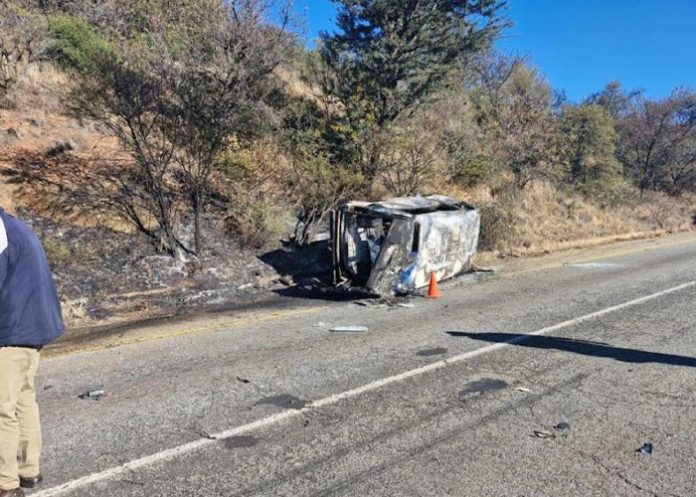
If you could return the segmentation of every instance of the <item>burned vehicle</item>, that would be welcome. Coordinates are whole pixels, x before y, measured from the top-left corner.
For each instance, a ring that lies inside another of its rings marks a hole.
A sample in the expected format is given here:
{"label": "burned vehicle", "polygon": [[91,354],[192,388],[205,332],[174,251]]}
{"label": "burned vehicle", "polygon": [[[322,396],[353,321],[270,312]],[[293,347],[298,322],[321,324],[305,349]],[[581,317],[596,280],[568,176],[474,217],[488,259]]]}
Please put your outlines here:
{"label": "burned vehicle", "polygon": [[409,293],[428,284],[432,272],[439,282],[471,269],[478,242],[481,216],[476,208],[467,203],[446,196],[434,195],[396,198],[387,201],[374,203],[353,201],[332,212],[331,221],[331,237],[334,279],[335,285],[364,288],[368,292],[382,296],[390,296]]}

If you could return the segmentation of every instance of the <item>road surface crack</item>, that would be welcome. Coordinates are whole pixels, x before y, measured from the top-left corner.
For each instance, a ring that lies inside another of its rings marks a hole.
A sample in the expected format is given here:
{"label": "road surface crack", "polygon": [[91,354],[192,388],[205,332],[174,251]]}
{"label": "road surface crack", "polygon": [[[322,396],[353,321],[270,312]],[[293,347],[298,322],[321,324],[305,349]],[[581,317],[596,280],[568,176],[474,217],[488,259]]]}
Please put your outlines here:
{"label": "road surface crack", "polygon": [[660,497],[660,495],[656,493],[651,490],[642,487],[631,480],[622,473],[617,471],[615,474],[617,476],[627,484],[643,492],[645,492],[655,497]]}
{"label": "road surface crack", "polygon": [[593,455],[589,455],[581,451],[577,451],[584,457],[588,457],[607,473],[617,477],[626,484],[640,491],[648,494],[654,497],[681,497],[675,494],[667,493],[659,494],[647,488],[641,486],[626,476],[624,474],[621,470],[616,471],[607,466],[599,457]]}

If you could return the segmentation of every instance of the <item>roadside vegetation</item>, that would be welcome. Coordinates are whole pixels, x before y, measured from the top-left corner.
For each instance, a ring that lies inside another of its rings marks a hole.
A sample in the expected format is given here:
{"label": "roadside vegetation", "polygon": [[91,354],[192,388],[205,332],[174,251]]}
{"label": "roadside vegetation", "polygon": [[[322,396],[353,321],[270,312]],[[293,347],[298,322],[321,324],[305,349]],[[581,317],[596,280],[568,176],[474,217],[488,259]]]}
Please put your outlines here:
{"label": "roadside vegetation", "polygon": [[[310,48],[298,37],[293,5],[274,0],[104,0],[6,0],[0,6],[0,178],[12,187],[18,204],[38,215],[78,226],[106,228],[139,235],[153,251],[200,269],[208,265],[214,238],[226,237],[242,250],[272,248],[279,238],[296,251],[312,244],[322,231],[328,212],[350,197],[373,200],[395,195],[446,193],[473,201],[483,212],[482,249],[501,256],[542,252],[596,238],[677,231],[691,227],[696,189],[696,93],[679,87],[667,98],[656,100],[614,81],[581,102],[570,102],[526,59],[494,51],[493,44],[510,25],[503,2],[496,0],[335,0],[339,7],[338,26]],[[56,263],[65,263],[71,253],[55,244]]]}

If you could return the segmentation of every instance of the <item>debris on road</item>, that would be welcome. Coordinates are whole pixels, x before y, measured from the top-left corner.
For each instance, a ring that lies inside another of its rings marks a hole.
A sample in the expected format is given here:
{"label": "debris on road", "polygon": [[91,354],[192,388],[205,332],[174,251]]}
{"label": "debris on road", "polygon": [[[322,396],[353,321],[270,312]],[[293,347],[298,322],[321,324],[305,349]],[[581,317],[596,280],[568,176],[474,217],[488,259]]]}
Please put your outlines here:
{"label": "debris on road", "polygon": [[653,444],[651,443],[642,444],[644,445],[635,451],[640,453],[648,455],[652,454],[653,450]]}
{"label": "debris on road", "polygon": [[250,380],[237,376],[236,379],[240,382],[244,384],[249,384],[250,382]]}
{"label": "debris on road", "polygon": [[84,399],[99,400],[103,397],[105,393],[103,389],[96,389],[92,390],[89,390],[83,393],[78,396],[80,399]]}
{"label": "debris on road", "polygon": [[552,427],[554,431],[542,430],[533,430],[533,436],[537,438],[544,439],[555,438],[559,436],[565,437],[570,429],[571,427],[570,423],[562,421]]}
{"label": "debris on road", "polygon": [[370,301],[358,300],[360,301],[355,301],[354,304],[362,307],[371,308],[384,308],[388,307],[388,304],[384,302],[374,301]]}
{"label": "debris on road", "polygon": [[330,329],[331,332],[365,332],[369,331],[369,328],[365,326],[337,326]]}
{"label": "debris on road", "polygon": [[431,272],[435,274],[439,282],[472,269],[472,260],[477,248],[480,228],[480,215],[477,209],[469,204],[446,196],[434,195],[427,197],[420,196],[396,198],[383,202],[374,203],[353,201],[332,212],[331,223],[331,238],[335,285],[361,287],[374,294],[385,296],[410,293],[429,284]]}
{"label": "debris on road", "polygon": [[570,424],[566,422],[561,422],[559,423],[553,427],[554,430],[562,432],[566,432],[570,430]]}
{"label": "debris on road", "polygon": [[542,430],[536,430],[533,432],[535,437],[543,439],[551,438],[555,438],[557,436],[553,433],[548,431]]}
{"label": "debris on road", "polygon": [[528,388],[524,387],[517,387],[516,390],[520,392],[527,393],[532,393],[532,390]]}
{"label": "debris on road", "polygon": [[399,308],[416,308],[415,304],[411,302],[404,302],[394,298],[386,299],[388,298],[378,298],[380,299],[364,300],[360,300],[353,302],[357,306],[375,309],[389,308],[389,310],[393,310]]}
{"label": "debris on road", "polygon": [[197,433],[200,437],[205,439],[212,440],[217,440],[217,437],[207,432],[206,430],[200,429]]}

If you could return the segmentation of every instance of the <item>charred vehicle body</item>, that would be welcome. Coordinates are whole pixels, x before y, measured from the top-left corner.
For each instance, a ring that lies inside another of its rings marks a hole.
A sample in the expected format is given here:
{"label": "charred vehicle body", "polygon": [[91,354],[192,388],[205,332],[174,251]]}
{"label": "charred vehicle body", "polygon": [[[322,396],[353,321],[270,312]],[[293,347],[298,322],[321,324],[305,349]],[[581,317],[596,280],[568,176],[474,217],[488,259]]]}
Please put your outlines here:
{"label": "charred vehicle body", "polygon": [[470,204],[446,196],[434,195],[427,197],[422,196],[395,198],[384,202],[372,203],[355,201],[347,203],[331,214],[331,234],[334,280],[335,285],[364,288],[371,293],[383,296],[409,293],[428,284],[432,272],[440,282],[472,268],[472,261],[477,248],[480,225],[480,213]]}

